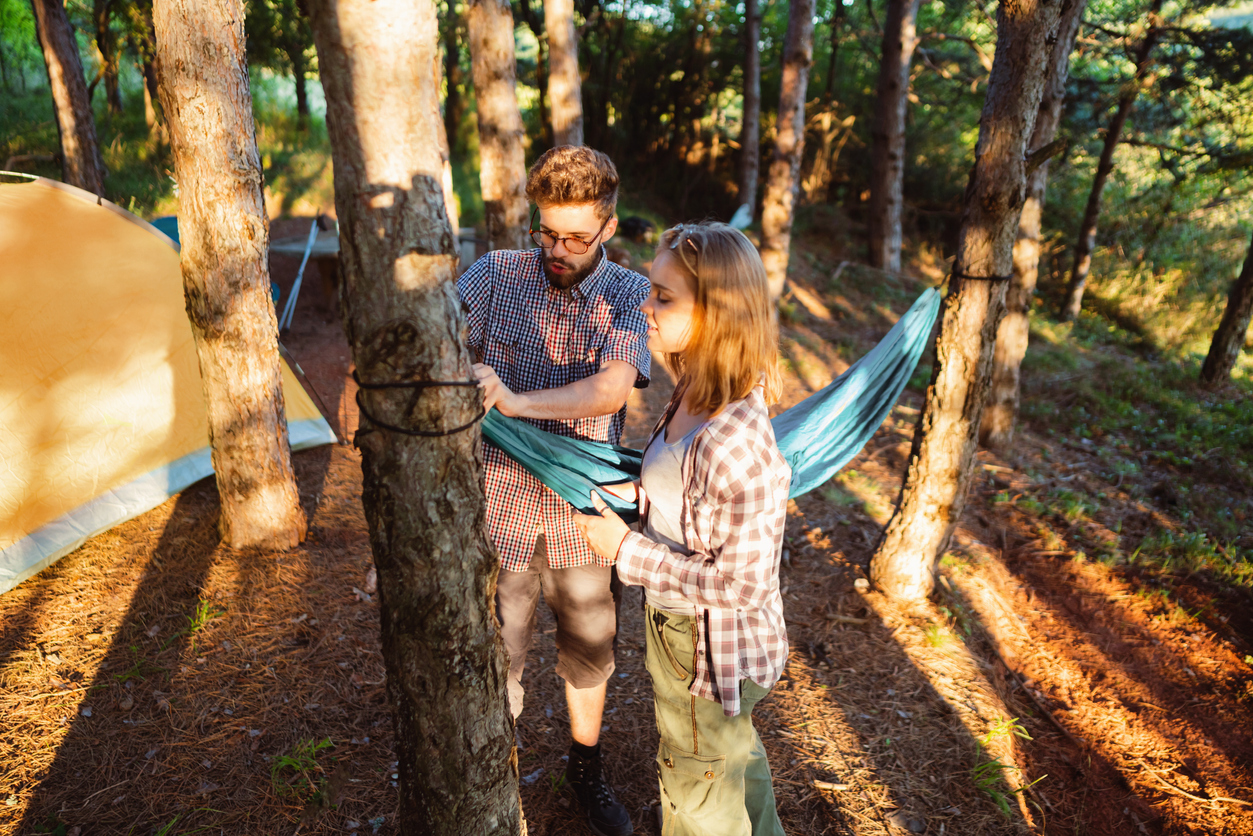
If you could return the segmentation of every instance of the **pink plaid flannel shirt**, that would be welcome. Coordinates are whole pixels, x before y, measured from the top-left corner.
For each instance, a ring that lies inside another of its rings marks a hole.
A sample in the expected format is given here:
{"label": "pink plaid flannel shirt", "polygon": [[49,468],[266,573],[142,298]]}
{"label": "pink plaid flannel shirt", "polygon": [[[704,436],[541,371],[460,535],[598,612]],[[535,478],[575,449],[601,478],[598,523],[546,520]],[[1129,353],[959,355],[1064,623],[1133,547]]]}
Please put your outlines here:
{"label": "pink plaid flannel shirt", "polygon": [[[651,357],[646,344],[646,320],[639,308],[651,289],[647,278],[606,259],[602,248],[601,263],[569,293],[552,288],[542,270],[542,250],[495,250],[479,259],[458,279],[458,290],[466,311],[469,345],[512,392],[524,392],[562,387],[596,373],[610,360],[623,360],[638,369],[636,387],[647,386]],[[573,524],[570,505],[486,440],[484,454],[488,530],[500,554],[502,568],[517,572],[528,569],[538,534],[545,533],[549,566],[559,569],[596,563],[610,565],[594,554]],[[618,443],[625,422],[626,406],[614,414],[566,421],[522,419],[546,431],[585,440]]]}
{"label": "pink plaid flannel shirt", "polygon": [[[629,533],[618,551],[617,570],[622,582],[641,586],[661,596],[682,598],[697,607],[697,646],[709,649],[698,656],[691,692],[722,704],[725,715],[734,717],[740,710],[740,682],[747,678],[768,689],[779,679],[787,659],[788,643],[778,579],[791,471],[777,446],[761,387],[757,387],[744,399],[728,405],[695,435],[682,464],[685,486],[681,516],[685,544],[692,554],[684,556],[635,532]],[[665,423],[664,415],[653,436]]]}

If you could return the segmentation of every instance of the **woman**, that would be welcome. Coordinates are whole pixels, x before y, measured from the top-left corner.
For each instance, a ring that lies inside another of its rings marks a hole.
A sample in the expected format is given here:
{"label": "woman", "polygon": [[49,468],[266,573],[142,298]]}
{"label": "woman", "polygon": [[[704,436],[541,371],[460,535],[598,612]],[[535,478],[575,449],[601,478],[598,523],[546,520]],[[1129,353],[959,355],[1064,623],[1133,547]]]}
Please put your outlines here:
{"label": "woman", "polygon": [[643,586],[646,593],[646,664],[654,686],[656,719],[661,739],[657,758],[665,836],[705,834],[712,836],[782,836],[765,751],[749,715],[778,679],[786,662],[787,644],[778,579],[790,470],[777,448],[766,406],[778,391],[777,332],[761,258],[743,233],[721,223],[676,226],[664,234],[650,273],[651,294],[641,308],[648,320],[648,347],[663,354],[679,382],[674,397],[649,441],[636,494],[641,506],[642,531],[633,533],[594,493],[591,500],[601,516],[575,515],[575,522],[598,555],[615,561],[622,582]]}

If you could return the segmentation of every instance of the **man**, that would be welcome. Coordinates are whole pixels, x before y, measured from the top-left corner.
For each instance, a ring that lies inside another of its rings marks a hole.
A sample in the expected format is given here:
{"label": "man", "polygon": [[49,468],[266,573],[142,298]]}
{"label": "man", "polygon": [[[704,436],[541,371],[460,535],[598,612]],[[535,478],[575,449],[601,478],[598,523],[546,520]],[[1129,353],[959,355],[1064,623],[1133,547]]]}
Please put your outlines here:
{"label": "man", "polygon": [[[649,292],[649,280],[608,260],[603,244],[615,234],[618,175],[608,156],[585,147],[561,146],[544,153],[531,168],[526,187],[527,198],[538,207],[532,217],[531,234],[539,250],[492,252],[475,262],[457,282],[467,312],[468,342],[482,361],[474,366],[488,407],[528,421],[552,433],[617,444],[624,424],[626,400],[632,388],[647,386],[649,369],[645,318],[638,308]],[[558,675],[565,681],[572,741],[566,778],[586,812],[591,829],[602,836],[626,836],[634,831],[629,816],[603,775],[599,739],[607,682],[613,671],[619,585],[612,569],[592,552],[574,526],[569,505],[489,443],[484,448],[488,528],[503,561],[497,585],[497,611],[510,661],[508,694],[515,720],[524,702],[521,678],[532,637],[541,588],[557,623]]]}

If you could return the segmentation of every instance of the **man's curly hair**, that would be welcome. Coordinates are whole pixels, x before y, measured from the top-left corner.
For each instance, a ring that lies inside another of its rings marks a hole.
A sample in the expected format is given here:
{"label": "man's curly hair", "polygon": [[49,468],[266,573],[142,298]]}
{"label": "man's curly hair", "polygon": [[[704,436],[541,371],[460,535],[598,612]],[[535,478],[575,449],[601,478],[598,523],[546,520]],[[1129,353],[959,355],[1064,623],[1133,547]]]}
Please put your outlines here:
{"label": "man's curly hair", "polygon": [[597,216],[603,221],[612,217],[616,208],[619,180],[616,168],[607,155],[584,146],[558,146],[542,154],[529,170],[526,186],[526,196],[530,202],[543,206],[595,203]]}

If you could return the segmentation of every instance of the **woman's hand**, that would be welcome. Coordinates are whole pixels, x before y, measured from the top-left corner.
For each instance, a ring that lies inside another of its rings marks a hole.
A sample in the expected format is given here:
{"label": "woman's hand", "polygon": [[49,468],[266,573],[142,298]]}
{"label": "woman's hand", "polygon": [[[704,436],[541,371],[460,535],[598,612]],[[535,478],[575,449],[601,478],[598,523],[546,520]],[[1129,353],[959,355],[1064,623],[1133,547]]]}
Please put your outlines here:
{"label": "woman's hand", "polygon": [[600,516],[575,513],[572,516],[574,523],[597,555],[607,560],[616,561],[621,544],[630,530],[625,522],[612,511],[595,490],[591,494],[593,507],[599,512]]}

